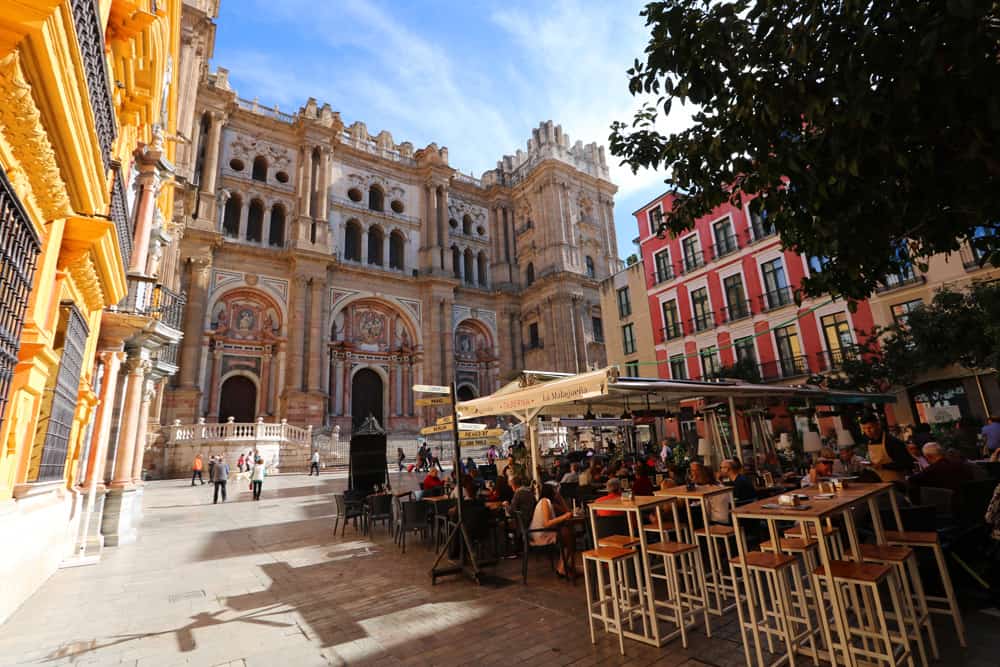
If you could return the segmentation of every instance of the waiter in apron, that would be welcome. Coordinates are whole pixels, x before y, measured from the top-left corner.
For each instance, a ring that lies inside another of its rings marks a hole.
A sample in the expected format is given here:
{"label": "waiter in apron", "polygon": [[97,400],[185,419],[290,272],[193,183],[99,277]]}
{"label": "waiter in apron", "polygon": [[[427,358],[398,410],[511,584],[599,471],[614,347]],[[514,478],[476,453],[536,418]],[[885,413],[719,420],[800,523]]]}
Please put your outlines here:
{"label": "waiter in apron", "polygon": [[891,481],[902,480],[905,476],[913,471],[915,462],[903,442],[889,434],[876,415],[870,414],[861,419],[861,430],[867,441],[869,459],[872,465],[883,481]]}

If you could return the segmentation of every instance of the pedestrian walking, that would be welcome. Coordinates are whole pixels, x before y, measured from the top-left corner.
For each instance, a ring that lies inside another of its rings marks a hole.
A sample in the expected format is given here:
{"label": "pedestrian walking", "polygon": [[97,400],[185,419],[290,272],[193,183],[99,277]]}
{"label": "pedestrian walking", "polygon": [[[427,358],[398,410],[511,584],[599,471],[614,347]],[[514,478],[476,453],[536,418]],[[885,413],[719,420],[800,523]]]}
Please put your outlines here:
{"label": "pedestrian walking", "polygon": [[397,451],[397,455],[398,471],[401,472],[404,470],[405,464],[405,458],[406,460],[405,454],[402,448],[398,446]]}
{"label": "pedestrian walking", "polygon": [[244,472],[245,455],[241,453],[239,457],[237,462],[237,466],[238,472]]}
{"label": "pedestrian walking", "polygon": [[262,484],[266,473],[263,458],[258,457],[253,465],[251,475],[251,486],[253,494],[253,500],[258,501],[260,498],[262,488]]}
{"label": "pedestrian walking", "polygon": [[317,449],[312,455],[310,469],[310,476],[315,472],[316,476],[319,476],[320,455]]}
{"label": "pedestrian walking", "polygon": [[212,455],[209,460],[208,469],[209,480],[212,481],[214,477],[212,477],[214,469],[216,462],[216,455]]}
{"label": "pedestrian walking", "polygon": [[203,462],[201,454],[197,454],[194,459],[192,466],[192,476],[191,485],[194,486],[196,477],[204,486],[205,482],[202,476],[203,466]]}
{"label": "pedestrian walking", "polygon": [[213,504],[217,504],[219,499],[221,489],[222,502],[226,502],[226,487],[230,470],[228,465],[220,455],[211,472],[211,479],[214,485],[214,497]]}

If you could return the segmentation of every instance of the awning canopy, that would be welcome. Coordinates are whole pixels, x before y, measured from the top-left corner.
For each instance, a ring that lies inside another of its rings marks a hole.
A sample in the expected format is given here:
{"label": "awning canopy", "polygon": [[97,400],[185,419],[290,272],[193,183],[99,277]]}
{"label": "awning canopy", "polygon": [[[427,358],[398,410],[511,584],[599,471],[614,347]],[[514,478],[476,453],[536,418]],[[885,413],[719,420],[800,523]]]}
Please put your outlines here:
{"label": "awning canopy", "polygon": [[774,398],[815,405],[878,403],[890,403],[895,401],[894,395],[830,390],[825,390],[811,385],[793,386],[754,384],[732,380],[724,380],[712,382],[619,377],[615,368],[609,368],[576,375],[572,374],[536,371],[524,371],[519,379],[504,386],[492,395],[459,403],[456,407],[460,418],[467,419],[498,415],[513,415],[525,421],[537,415],[574,416],[586,413],[618,415],[627,407],[636,410],[648,407],[653,409],[676,408],[682,403],[701,399],[719,401],[733,399],[738,406],[744,408],[763,406]]}

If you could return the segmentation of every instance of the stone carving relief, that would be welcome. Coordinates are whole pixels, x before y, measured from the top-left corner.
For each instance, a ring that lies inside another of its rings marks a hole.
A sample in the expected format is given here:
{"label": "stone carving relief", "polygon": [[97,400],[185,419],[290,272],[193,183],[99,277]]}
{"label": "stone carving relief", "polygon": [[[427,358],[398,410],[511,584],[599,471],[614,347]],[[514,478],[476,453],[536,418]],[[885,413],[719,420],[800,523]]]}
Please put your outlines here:
{"label": "stone carving relief", "polygon": [[381,353],[412,350],[414,346],[415,336],[408,318],[390,305],[380,301],[364,299],[347,305],[334,316],[330,329],[331,341],[335,346],[368,352]]}
{"label": "stone carving relief", "polygon": [[485,208],[456,199],[450,195],[448,203],[448,214],[450,218],[461,221],[465,215],[469,215],[475,224],[485,224],[487,212]]}
{"label": "stone carving relief", "polygon": [[215,336],[222,337],[228,340],[245,341],[274,342],[279,336],[281,325],[280,314],[269,300],[251,290],[237,290],[224,296],[215,306],[212,312],[211,326]]}
{"label": "stone carving relief", "polygon": [[252,136],[241,134],[237,134],[229,145],[230,157],[240,157],[250,162],[256,156],[261,155],[267,158],[270,165],[274,168],[288,170],[293,163],[293,155],[292,151]]}

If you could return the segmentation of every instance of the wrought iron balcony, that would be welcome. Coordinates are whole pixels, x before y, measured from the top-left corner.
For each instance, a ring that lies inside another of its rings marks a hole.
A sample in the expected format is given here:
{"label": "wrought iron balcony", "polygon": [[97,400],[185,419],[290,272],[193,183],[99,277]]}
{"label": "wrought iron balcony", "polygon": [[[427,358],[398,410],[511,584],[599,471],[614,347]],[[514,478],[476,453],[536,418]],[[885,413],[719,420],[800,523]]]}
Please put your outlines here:
{"label": "wrought iron balcony", "polygon": [[733,322],[748,318],[753,315],[751,301],[739,301],[731,304],[721,309],[721,318],[723,322]]}
{"label": "wrought iron balcony", "polygon": [[156,278],[149,278],[141,276],[128,276],[128,292],[125,298],[116,307],[117,312],[146,316],[158,320],[164,325],[180,332],[184,306],[186,302],[184,295],[173,291],[156,282]]}
{"label": "wrought iron balcony", "polygon": [[811,373],[807,357],[803,356],[780,358],[774,361],[760,363],[760,374],[763,381],[772,381],[808,375]]}
{"label": "wrought iron balcony", "polygon": [[715,327],[716,325],[715,319],[712,313],[705,313],[707,314],[697,315],[689,320],[689,329],[696,333],[709,330]]}
{"label": "wrought iron balcony", "polygon": [[77,40],[85,73],[88,95],[105,170],[110,168],[112,146],[117,134],[117,126],[110,91],[110,81],[107,71],[105,55],[105,44],[101,20],[96,0],[70,0]]}
{"label": "wrought iron balcony", "polygon": [[926,276],[916,274],[911,266],[896,274],[891,274],[887,276],[883,284],[876,288],[876,293],[881,293],[914,285],[926,283]]}
{"label": "wrought iron balcony", "polygon": [[676,323],[665,326],[661,330],[664,340],[671,340],[683,337],[684,331],[679,323]]}
{"label": "wrought iron balcony", "polygon": [[782,287],[773,291],[767,292],[760,296],[761,312],[765,312],[779,308],[794,303],[793,292],[790,287]]}
{"label": "wrought iron balcony", "polygon": [[716,238],[716,243],[710,246],[710,255],[714,260],[736,252],[740,247],[739,243],[735,234],[731,234],[726,236]]}
{"label": "wrought iron balcony", "polygon": [[688,273],[698,269],[705,265],[705,260],[703,252],[700,249],[692,253],[685,254],[682,265],[683,273]]}
{"label": "wrought iron balcony", "polygon": [[652,273],[653,284],[656,285],[674,279],[675,275],[673,268],[674,267],[667,266],[661,267]]}
{"label": "wrought iron balcony", "polygon": [[823,351],[816,353],[815,372],[825,372],[838,370],[842,367],[845,361],[857,359],[860,357],[860,348],[856,345],[850,345],[834,350]]}

